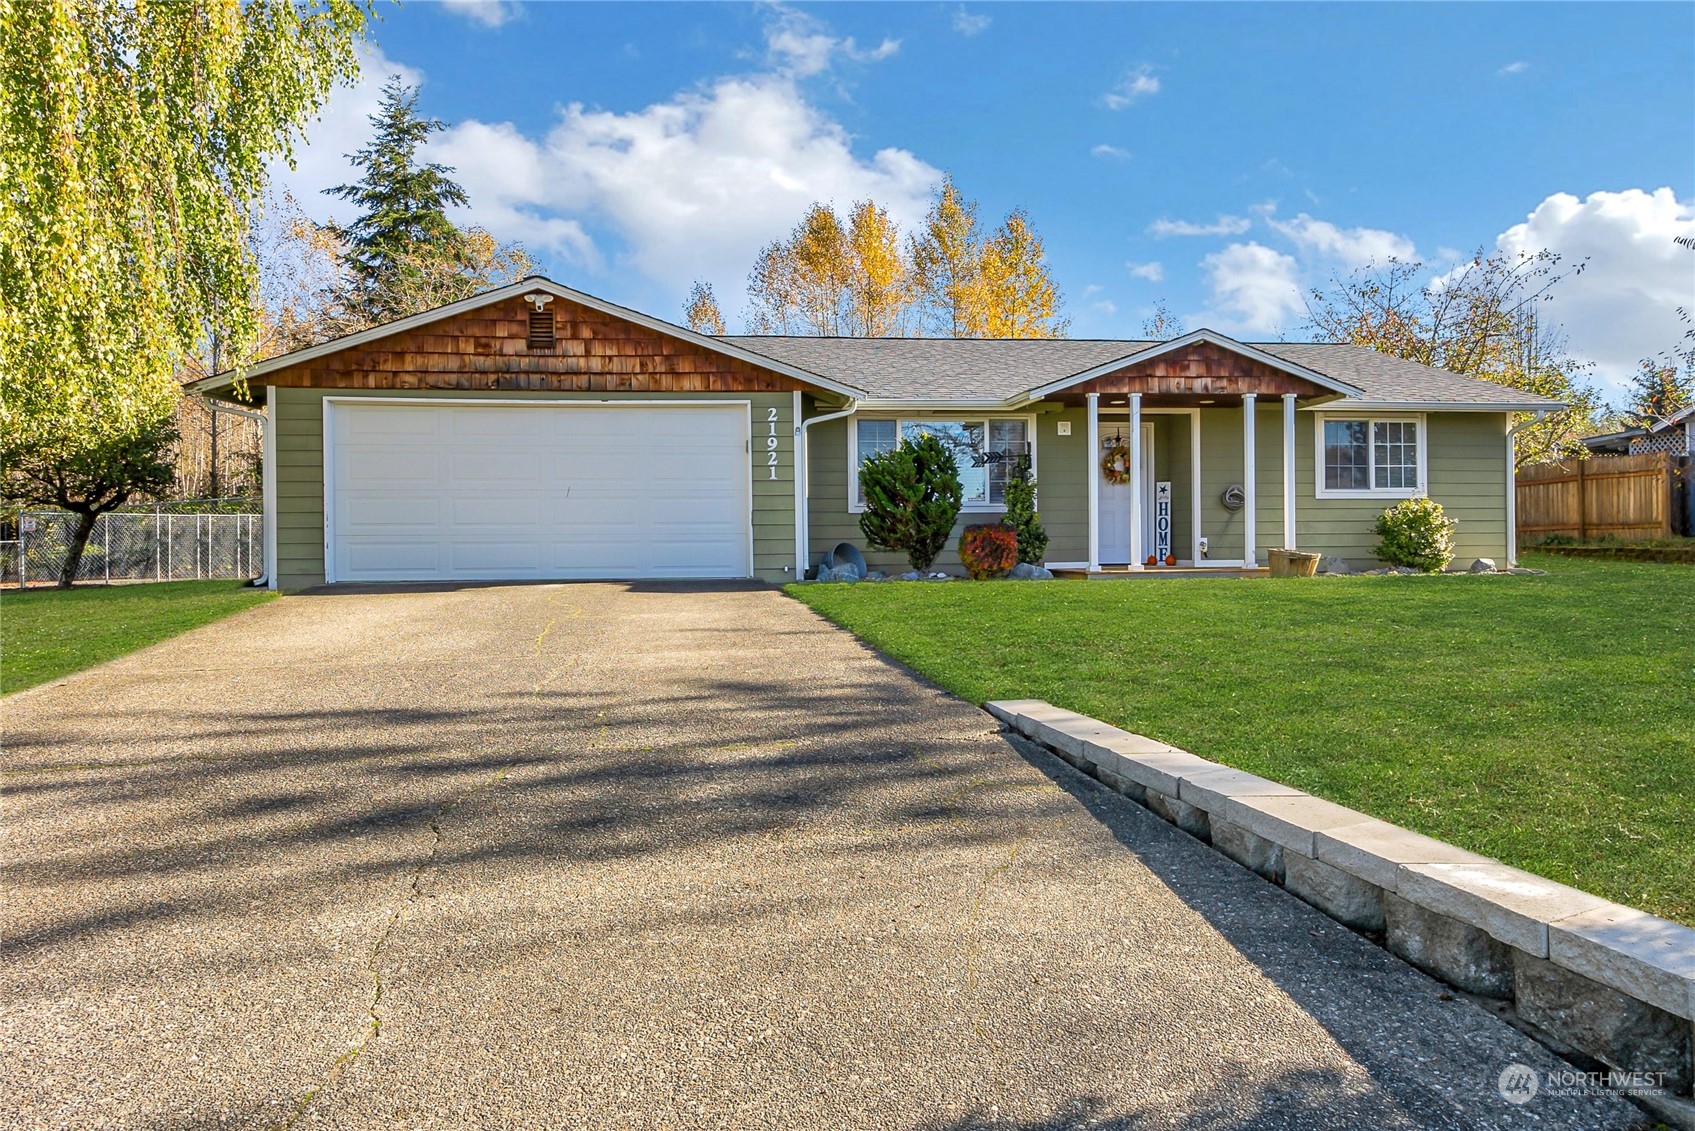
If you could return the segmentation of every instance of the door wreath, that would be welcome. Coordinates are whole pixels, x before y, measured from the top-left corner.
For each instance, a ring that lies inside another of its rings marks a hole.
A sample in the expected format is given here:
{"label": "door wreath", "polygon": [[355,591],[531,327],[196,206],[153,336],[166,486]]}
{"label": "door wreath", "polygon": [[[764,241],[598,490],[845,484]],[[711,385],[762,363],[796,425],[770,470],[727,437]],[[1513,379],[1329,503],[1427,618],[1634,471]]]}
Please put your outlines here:
{"label": "door wreath", "polygon": [[1109,483],[1116,485],[1127,484],[1130,480],[1130,466],[1131,454],[1128,444],[1120,442],[1109,449],[1102,461],[1101,466],[1104,476]]}

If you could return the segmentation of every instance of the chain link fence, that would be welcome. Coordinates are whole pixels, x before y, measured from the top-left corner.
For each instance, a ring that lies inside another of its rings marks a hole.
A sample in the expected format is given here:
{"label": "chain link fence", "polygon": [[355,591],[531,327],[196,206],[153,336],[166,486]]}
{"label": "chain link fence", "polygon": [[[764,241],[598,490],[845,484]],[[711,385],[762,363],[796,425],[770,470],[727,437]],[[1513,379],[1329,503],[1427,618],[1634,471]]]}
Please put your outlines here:
{"label": "chain link fence", "polygon": [[[157,581],[255,578],[264,572],[262,515],[250,511],[182,513],[169,504],[153,508],[104,513],[97,518],[76,574],[78,582]],[[78,515],[60,511],[22,511],[16,519],[16,539],[0,542],[0,585],[24,586],[56,583],[65,564]]]}

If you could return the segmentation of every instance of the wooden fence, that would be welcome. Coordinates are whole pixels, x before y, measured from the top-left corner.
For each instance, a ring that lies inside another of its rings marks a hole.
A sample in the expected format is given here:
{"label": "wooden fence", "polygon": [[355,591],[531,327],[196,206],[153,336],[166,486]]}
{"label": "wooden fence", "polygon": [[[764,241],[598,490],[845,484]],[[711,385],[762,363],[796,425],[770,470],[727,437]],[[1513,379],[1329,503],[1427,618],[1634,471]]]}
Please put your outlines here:
{"label": "wooden fence", "polygon": [[1607,538],[1628,541],[1664,538],[1691,533],[1688,512],[1692,458],[1663,452],[1637,455],[1606,456],[1533,465],[1519,469],[1516,476],[1517,527],[1520,543],[1529,545],[1557,535],[1584,540]]}

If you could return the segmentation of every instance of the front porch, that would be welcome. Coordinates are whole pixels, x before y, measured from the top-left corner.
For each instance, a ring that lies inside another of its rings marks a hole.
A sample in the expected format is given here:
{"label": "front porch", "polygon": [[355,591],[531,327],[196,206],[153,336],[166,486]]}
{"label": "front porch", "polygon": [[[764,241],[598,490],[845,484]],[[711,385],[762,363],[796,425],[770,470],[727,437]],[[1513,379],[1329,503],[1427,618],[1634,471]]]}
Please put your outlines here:
{"label": "front porch", "polygon": [[1048,563],[1058,574],[1099,578],[1152,574],[1262,576],[1265,549],[1274,546],[1297,548],[1297,411],[1351,391],[1323,376],[1239,345],[1225,349],[1202,331],[1132,365],[1080,377],[1045,392],[1047,399],[1082,412],[1087,463],[1087,559]]}

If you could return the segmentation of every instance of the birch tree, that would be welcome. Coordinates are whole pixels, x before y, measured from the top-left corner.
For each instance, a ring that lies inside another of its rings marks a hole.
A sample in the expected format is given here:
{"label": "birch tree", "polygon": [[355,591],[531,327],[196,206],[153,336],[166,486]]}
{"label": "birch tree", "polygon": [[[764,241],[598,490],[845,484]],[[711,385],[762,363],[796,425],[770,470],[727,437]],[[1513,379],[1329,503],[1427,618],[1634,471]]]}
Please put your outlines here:
{"label": "birch tree", "polygon": [[724,320],[710,283],[697,280],[692,286],[684,311],[686,326],[697,333],[720,336],[726,332]]}
{"label": "birch tree", "polygon": [[944,179],[919,231],[911,240],[910,252],[918,295],[920,329],[923,333],[948,337],[978,336],[971,331],[979,322],[981,267],[984,241],[977,221],[978,203],[965,198],[950,175]]}
{"label": "birch tree", "polygon": [[[245,242],[271,161],[291,158],[293,146],[337,82],[351,82],[368,9],[357,0],[211,0],[195,4],[128,0],[0,0],[0,289],[0,455],[9,495],[24,501],[104,506],[154,482],[155,466],[136,450],[168,441],[178,366],[214,326],[240,357],[256,337],[255,265]],[[83,547],[72,547],[69,577]]]}
{"label": "birch tree", "polygon": [[1043,242],[1030,226],[1027,214],[1022,209],[1012,211],[983,247],[974,304],[969,307],[966,324],[972,336],[1004,338],[1064,338],[1069,322],[1060,313],[1060,295],[1046,260]]}
{"label": "birch tree", "polygon": [[867,337],[900,336],[904,331],[915,294],[913,268],[902,246],[900,231],[886,209],[867,199],[855,204],[850,216],[847,245],[849,255],[845,329],[849,335]]}

